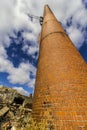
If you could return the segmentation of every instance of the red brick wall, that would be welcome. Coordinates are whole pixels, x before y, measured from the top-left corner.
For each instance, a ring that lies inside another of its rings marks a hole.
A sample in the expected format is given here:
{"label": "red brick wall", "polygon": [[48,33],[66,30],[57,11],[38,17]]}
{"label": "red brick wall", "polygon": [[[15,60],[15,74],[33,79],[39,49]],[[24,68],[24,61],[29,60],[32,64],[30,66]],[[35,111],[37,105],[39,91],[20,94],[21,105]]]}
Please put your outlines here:
{"label": "red brick wall", "polygon": [[87,65],[84,61],[80,54],[74,46],[73,44],[63,29],[61,25],[56,19],[55,17],[47,6],[45,6],[44,19],[44,20],[41,33],[40,50],[39,55],[38,66],[36,80],[35,90],[34,95],[33,112],[33,116],[36,120],[40,120],[42,118],[48,118],[50,122],[53,126],[55,130],[87,130]]}

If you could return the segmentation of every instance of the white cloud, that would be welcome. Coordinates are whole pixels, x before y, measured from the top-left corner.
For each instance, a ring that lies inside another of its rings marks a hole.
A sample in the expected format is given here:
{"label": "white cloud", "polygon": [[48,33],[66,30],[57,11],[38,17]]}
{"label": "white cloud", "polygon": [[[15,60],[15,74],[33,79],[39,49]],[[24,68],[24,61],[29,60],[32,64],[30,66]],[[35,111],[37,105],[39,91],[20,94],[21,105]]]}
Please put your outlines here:
{"label": "white cloud", "polygon": [[[10,0],[10,1],[8,0],[4,1],[6,0],[1,1],[3,0],[0,0],[0,42],[5,44],[5,46],[9,46],[10,42],[9,35],[14,36],[13,31],[14,30],[18,31],[18,30],[22,29],[26,30],[30,30],[35,33],[32,33],[32,37],[36,37],[33,35],[36,35],[38,31],[38,29],[36,29],[35,24],[31,22],[25,12],[26,8],[25,4],[26,2],[22,0]],[[28,0],[27,3],[29,2]]]}
{"label": "white cloud", "polygon": [[24,89],[21,87],[13,87],[13,89],[18,90],[16,91],[23,95],[28,96],[29,94],[29,92],[28,92]]}
{"label": "white cloud", "polygon": [[10,61],[3,57],[0,57],[0,72],[5,72],[9,73],[13,67],[12,63]]}
{"label": "white cloud", "polygon": [[82,27],[87,26],[87,17],[86,19],[87,10],[84,8],[83,8],[80,10],[79,8],[78,12],[75,13],[73,17],[73,22],[76,23],[80,23],[80,25],[84,26]]}
{"label": "white cloud", "polygon": [[29,84],[29,81],[31,84],[32,80],[31,78],[30,80],[30,73],[32,72],[33,75],[36,75],[36,69],[32,64],[28,63],[21,63],[18,68],[15,68],[12,63],[8,60],[4,58],[0,57],[0,72],[4,72],[8,73],[8,75],[7,79],[8,79],[10,83],[17,84],[17,83],[20,84],[25,84],[25,83]]}
{"label": "white cloud", "polygon": [[[87,25],[87,19],[86,17],[87,11],[83,5],[82,2],[82,0],[66,0],[56,1],[44,0],[40,1],[36,0],[37,1],[27,0],[5,0],[0,0],[0,10],[1,8],[0,15],[0,42],[5,41],[3,42],[7,45],[5,46],[9,46],[10,42],[9,39],[8,34],[13,35],[13,30],[15,30],[24,29],[25,31],[23,35],[25,39],[34,40],[36,40],[39,32],[40,30],[40,26],[38,22],[34,21],[32,22],[28,17],[26,14],[31,13],[29,14],[33,14],[37,16],[43,15],[43,9],[45,4],[48,4],[51,8],[55,14],[58,19],[64,24],[66,24],[67,19],[72,16],[73,16],[73,20],[74,24],[75,24],[79,23],[80,25],[85,26]],[[74,43],[77,44],[77,43],[78,42]],[[73,41],[73,36],[72,39]]]}
{"label": "white cloud", "polygon": [[31,43],[31,45],[26,44],[26,41],[25,43],[22,48],[22,49],[25,53],[29,55],[33,55],[37,52],[39,51],[39,45],[34,42]]}
{"label": "white cloud", "polygon": [[80,48],[82,46],[84,39],[83,34],[79,29],[75,28],[73,27],[75,26],[72,26],[68,28],[67,31],[68,32],[71,39],[73,39],[73,42],[77,44],[75,44],[76,46],[76,47]]}
{"label": "white cloud", "polygon": [[24,44],[24,46],[22,48],[23,51],[26,52],[28,50],[29,46],[28,44]]}
{"label": "white cloud", "polygon": [[81,30],[77,28],[77,24],[78,24],[82,27],[80,28],[87,26],[87,19],[86,14],[87,16],[87,11],[84,7],[82,3],[82,0],[62,0],[58,1],[42,0],[43,1],[35,0],[36,1],[28,0],[0,0],[0,72],[7,72],[8,74],[8,80],[12,83],[17,84],[15,83],[23,84],[27,83],[29,84],[27,85],[32,87],[34,83],[34,79],[30,79],[30,70],[35,76],[36,70],[36,68],[32,65],[29,63],[20,63],[19,67],[17,68],[15,68],[11,62],[7,59],[8,57],[6,53],[5,47],[7,47],[11,44],[10,42],[9,35],[15,37],[16,37],[13,31],[13,30],[17,31],[21,29],[25,30],[24,31],[24,33],[22,34],[25,41],[34,41],[34,42],[31,47],[30,45],[29,47],[28,42],[24,44],[23,48],[22,48],[26,53],[30,55],[31,54],[33,55],[37,50],[38,52],[37,40],[36,40],[41,28],[38,21],[35,20],[31,21],[27,15],[28,13],[33,14],[37,16],[42,16],[43,14],[44,5],[47,4],[49,5],[55,14],[58,19],[60,20],[65,26],[67,21],[72,15],[72,23],[71,27],[67,27],[66,29],[69,34],[70,37],[76,46],[78,48],[82,46],[84,38],[83,32],[81,32]]}
{"label": "white cloud", "polygon": [[27,32],[24,32],[23,34],[23,38],[29,41],[35,41],[36,37],[37,36],[33,35],[32,31],[31,33]]}
{"label": "white cloud", "polygon": [[6,51],[3,45],[1,43],[0,48],[0,57],[5,57],[6,59],[7,56]]}
{"label": "white cloud", "polygon": [[30,76],[31,71],[35,76],[36,72],[36,68],[32,65],[28,63],[21,63],[19,67],[17,68],[11,68],[10,72],[9,73],[8,79],[11,83],[15,84],[19,83],[17,84],[23,84],[27,83],[31,81]]}
{"label": "white cloud", "polygon": [[35,85],[35,79],[34,79],[30,80],[30,82],[28,84],[29,87],[33,88]]}
{"label": "white cloud", "polygon": [[29,50],[27,52],[29,55],[33,55],[36,51],[37,53],[39,49],[36,45],[35,47],[31,46],[27,49]]}

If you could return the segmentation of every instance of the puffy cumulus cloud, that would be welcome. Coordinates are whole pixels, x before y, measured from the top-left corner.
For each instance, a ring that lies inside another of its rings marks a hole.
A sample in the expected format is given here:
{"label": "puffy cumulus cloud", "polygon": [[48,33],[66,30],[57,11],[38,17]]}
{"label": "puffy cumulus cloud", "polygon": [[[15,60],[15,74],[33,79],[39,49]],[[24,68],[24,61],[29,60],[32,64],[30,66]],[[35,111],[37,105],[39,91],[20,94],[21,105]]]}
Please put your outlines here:
{"label": "puffy cumulus cloud", "polygon": [[29,47],[28,52],[28,54],[35,54],[33,53],[38,52],[38,47],[37,46],[35,47],[31,47],[33,46]]}
{"label": "puffy cumulus cloud", "polygon": [[38,53],[39,49],[38,45],[30,45],[32,46],[25,44],[22,49],[22,50],[28,54],[29,55],[34,55],[37,51]]}
{"label": "puffy cumulus cloud", "polygon": [[33,88],[35,85],[35,79],[32,79],[28,84],[29,87]]}
{"label": "puffy cumulus cloud", "polygon": [[[53,6],[55,5],[54,4],[50,6],[53,8],[53,9],[56,15],[59,20],[60,21],[61,21],[69,35],[71,39],[75,45],[78,49],[83,45],[83,41],[86,40],[84,36],[84,31],[83,33],[82,28],[86,28],[87,26],[87,17],[86,19],[87,10],[84,6],[82,0],[76,0],[78,1],[73,0],[69,1],[70,0],[61,0],[60,2],[59,0],[55,6],[55,10]],[[72,18],[71,21],[71,25],[67,26],[67,21],[71,18]],[[81,27],[79,28],[78,29],[78,24]]]}
{"label": "puffy cumulus cloud", "polygon": [[[0,72],[4,72],[8,73],[8,75],[7,79],[8,79],[10,83],[17,84],[17,83],[20,84],[29,84],[29,81],[31,83],[33,79],[30,79],[30,73],[32,73],[35,77],[36,73],[36,69],[32,64],[28,63],[20,63],[19,67],[17,68],[14,67],[12,63],[8,60],[2,57],[0,57]],[[28,86],[31,87],[33,86]]]}
{"label": "puffy cumulus cloud", "polygon": [[[87,10],[84,5],[82,1],[83,0],[62,0],[58,1],[42,0],[41,1],[37,0],[33,1],[34,0],[0,0],[0,72],[7,72],[8,74],[8,80],[12,83],[17,84],[15,83],[23,84],[28,83],[28,87],[33,86],[34,82],[34,79],[30,79],[30,74],[31,70],[32,72],[35,76],[36,69],[34,66],[29,63],[20,63],[20,64],[17,69],[13,66],[12,62],[8,60],[8,57],[6,53],[5,47],[9,47],[10,43],[11,44],[9,36],[13,37],[14,39],[16,36],[16,35],[13,30],[18,31],[23,30],[22,37],[24,38],[25,42],[24,47],[22,48],[27,54],[32,55],[37,51],[38,51],[38,48],[36,44],[37,42],[37,40],[36,40],[41,28],[38,21],[34,20],[32,22],[31,18],[29,18],[27,14],[33,14],[37,16],[42,16],[43,14],[43,9],[45,4],[48,4],[51,8],[55,14],[59,21],[61,21],[68,33],[72,40],[76,46],[78,48],[82,46],[84,39],[85,41],[84,37],[83,33],[84,33],[81,28],[86,27],[87,25],[87,20],[86,13],[87,15]],[[72,17],[72,21],[70,26],[67,26],[67,22],[70,17]],[[29,46],[29,41],[33,41],[35,43],[31,45],[33,46]],[[80,28],[77,27],[78,23],[80,26]]]}
{"label": "puffy cumulus cloud", "polygon": [[[39,51],[39,44],[37,42],[37,37],[32,35],[31,37],[31,34],[27,33],[29,32],[25,32],[24,31],[23,36],[25,39],[24,45],[23,43],[22,51],[28,55],[30,55],[34,56],[35,53]],[[26,41],[30,41],[28,42],[27,42]],[[35,40],[36,38],[36,42]],[[29,42],[31,41],[33,42]]]}
{"label": "puffy cumulus cloud", "polygon": [[[1,8],[0,15],[0,42],[4,41],[2,42],[5,44],[7,45],[5,46],[9,46],[10,43],[9,36],[10,35],[14,36],[13,30],[18,30],[23,29],[24,31],[23,37],[28,40],[36,40],[37,37],[40,30],[40,26],[38,22],[30,20],[27,14],[33,14],[37,16],[43,15],[43,9],[45,4],[48,4],[51,8],[59,20],[64,24],[66,24],[67,21],[72,15],[73,19],[73,24],[77,24],[78,23],[82,26],[86,26],[87,24],[87,20],[86,16],[87,12],[86,8],[85,8],[83,3],[82,0],[70,0],[72,1],[66,0],[56,1],[44,0],[40,1],[36,0],[35,1],[29,0],[4,0],[0,0],[0,10]],[[75,42],[75,43],[78,48],[77,43],[77,42]],[[72,27],[74,26],[72,25],[71,25]],[[72,39],[73,41],[73,36]],[[84,3],[86,3],[85,1]]]}
{"label": "puffy cumulus cloud", "polygon": [[36,37],[35,35],[32,35],[32,33],[26,32],[23,33],[23,38],[27,40],[28,41],[35,41]]}
{"label": "puffy cumulus cloud", "polygon": [[83,34],[80,29],[75,28],[72,26],[68,28],[67,31],[68,32],[71,39],[73,39],[74,44],[75,42],[76,47],[80,48],[82,45],[85,39],[84,38]]}
{"label": "puffy cumulus cloud", "polygon": [[7,57],[6,51],[3,45],[1,43],[0,45],[0,57],[8,58]]}
{"label": "puffy cumulus cloud", "polygon": [[86,16],[87,12],[87,8],[86,10],[82,4],[82,7],[81,7],[77,10],[73,16],[73,23],[77,24],[78,23],[83,27],[87,26],[87,20]]}
{"label": "puffy cumulus cloud", "polygon": [[29,71],[29,67],[28,69],[26,68],[30,66],[24,65],[22,64],[24,63],[20,64],[21,65],[17,68],[12,68],[10,72],[10,76],[9,74],[8,79],[11,83],[16,84],[16,83],[23,84],[29,81],[29,72],[28,74]]}
{"label": "puffy cumulus cloud", "polygon": [[83,3],[86,9],[87,9],[87,0],[82,0]]}
{"label": "puffy cumulus cloud", "polygon": [[[58,12],[56,12],[56,8],[54,11],[57,17],[61,21],[69,35],[71,39],[75,45],[78,49],[83,45],[83,41],[85,40],[84,33],[83,31],[82,33],[82,28],[86,28],[87,24],[87,19],[86,17],[87,11],[83,4],[82,0],[76,0],[78,1],[73,0],[69,1],[70,0],[64,0],[60,1],[58,5],[56,5],[58,8]],[[71,21],[70,25],[67,26],[68,19],[69,21],[71,17]],[[80,27],[77,26],[79,25]],[[64,4],[65,3],[67,4]]]}
{"label": "puffy cumulus cloud", "polygon": [[17,90],[17,92],[23,95],[28,96],[29,94],[29,92],[28,92],[24,89],[21,87],[13,87],[13,89]]}
{"label": "puffy cumulus cloud", "polygon": [[8,60],[1,57],[0,58],[0,72],[7,72],[7,73],[11,70],[12,66],[11,62]]}
{"label": "puffy cumulus cloud", "polygon": [[32,65],[28,63],[21,63],[19,67],[17,68],[12,68],[10,72],[9,73],[8,79],[11,83],[15,84],[19,83],[17,84],[24,84],[30,82],[31,82],[32,79],[30,79],[30,73],[32,72],[34,76],[36,72],[36,68]]}
{"label": "puffy cumulus cloud", "polygon": [[[38,29],[36,29],[35,24],[29,20],[29,19],[26,13],[26,5],[25,7],[26,0],[25,2],[22,0],[9,0],[11,1],[7,0],[8,1],[2,0],[4,1],[0,0],[0,42],[4,44],[8,47],[10,45],[10,41],[9,36],[10,35],[13,37],[15,37],[15,33],[14,35],[13,30],[16,30],[17,31],[21,29],[32,31],[32,34],[30,31],[28,35],[30,34],[30,38],[34,37],[34,34],[35,36],[38,32]],[[29,2],[28,0],[27,3]]]}

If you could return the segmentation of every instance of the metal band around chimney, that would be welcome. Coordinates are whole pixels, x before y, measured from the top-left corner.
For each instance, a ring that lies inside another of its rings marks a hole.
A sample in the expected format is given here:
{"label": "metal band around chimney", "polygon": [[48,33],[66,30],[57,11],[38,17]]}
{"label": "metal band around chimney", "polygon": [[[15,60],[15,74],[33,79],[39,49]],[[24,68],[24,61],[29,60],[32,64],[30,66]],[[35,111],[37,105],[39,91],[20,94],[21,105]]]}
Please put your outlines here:
{"label": "metal band around chimney", "polygon": [[52,32],[48,34],[41,39],[40,43],[46,38],[49,36],[54,34],[57,33],[65,35],[68,35],[64,32],[59,31],[55,31],[53,32]]}

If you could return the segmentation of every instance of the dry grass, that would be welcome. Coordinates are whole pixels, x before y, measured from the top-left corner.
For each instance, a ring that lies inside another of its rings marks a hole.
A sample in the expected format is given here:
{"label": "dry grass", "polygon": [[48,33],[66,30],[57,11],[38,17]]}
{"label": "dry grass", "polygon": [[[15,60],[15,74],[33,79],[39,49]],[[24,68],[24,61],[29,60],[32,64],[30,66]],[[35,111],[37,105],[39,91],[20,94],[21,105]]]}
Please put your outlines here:
{"label": "dry grass", "polygon": [[35,122],[37,121],[33,121],[35,120],[31,117],[30,116],[29,123],[25,126],[26,127],[22,129],[25,130],[46,130],[47,124],[47,122],[44,118],[41,122],[37,123]]}

